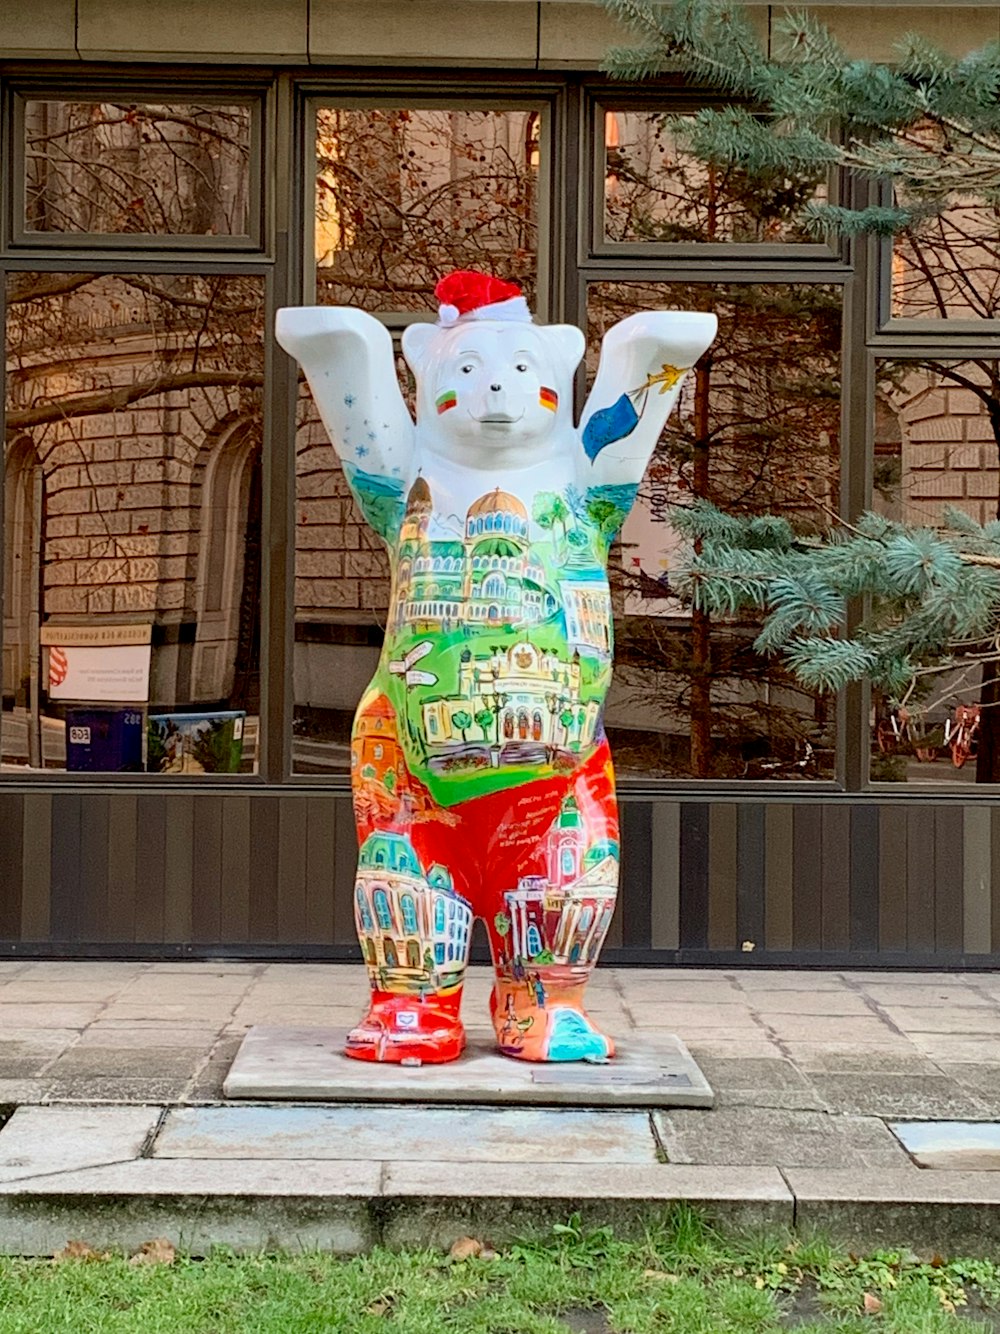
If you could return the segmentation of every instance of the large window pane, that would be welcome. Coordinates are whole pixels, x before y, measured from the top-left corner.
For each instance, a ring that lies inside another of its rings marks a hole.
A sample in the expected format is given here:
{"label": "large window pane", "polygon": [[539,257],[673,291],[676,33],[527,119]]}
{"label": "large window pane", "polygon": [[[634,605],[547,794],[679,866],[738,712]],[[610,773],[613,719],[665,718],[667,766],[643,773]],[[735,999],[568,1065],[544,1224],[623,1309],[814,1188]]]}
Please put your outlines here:
{"label": "large window pane", "polygon": [[184,772],[252,770],[255,766],[259,689],[259,607],[261,540],[261,413],[263,374],[263,282],[258,277],[121,276],[28,273],[11,276],[7,288],[3,713],[0,732],[3,766]]}
{"label": "large window pane", "polygon": [[188,103],[80,102],[46,98],[24,102],[25,166],[25,230],[36,233],[67,233],[214,236],[248,236],[250,229],[250,203],[252,106],[239,103],[201,105]]}
{"label": "large window pane", "polygon": [[737,514],[779,512],[797,523],[822,532],[839,506],[840,303],[837,289],[800,284],[601,284],[590,287],[588,307],[589,362],[594,370],[603,334],[618,319],[648,307],[713,310],[721,321],[717,340],[685,385],[679,406],[669,421],[621,538],[614,591],[617,647],[615,678],[605,717],[620,774],[638,777],[825,778],[832,777],[834,712],[831,701],[802,692],[774,661],[760,657],[752,647],[757,628],[749,620],[720,621],[686,608],[671,592],[671,570],[681,550],[670,520],[671,508],[701,496]]}
{"label": "large window pane", "polygon": [[[1000,519],[1000,360],[987,358],[959,362],[947,359],[878,361],[873,508],[896,521],[933,529],[951,509],[964,512],[981,525]],[[901,705],[876,694],[872,715],[871,777],[878,782],[1000,782],[1000,711],[995,644],[971,644],[942,670],[924,671]]]}
{"label": "large window pane", "polygon": [[296,526],[293,768],[297,773],[347,773],[350,765],[350,733],[355,708],[377,665],[389,599],[389,565],[385,548],[358,510],[310,395],[304,389],[299,400],[296,445]]}
{"label": "large window pane", "polygon": [[[893,239],[891,258],[891,316],[897,319],[1000,320],[1000,202],[973,193],[952,196],[945,211]],[[942,153],[942,130],[929,124],[911,131],[932,153]],[[905,195],[899,202],[906,205]]]}
{"label": "large window pane", "polygon": [[439,109],[395,106],[371,108],[323,107],[317,114],[316,234],[317,298],[321,304],[355,305],[374,311],[431,311],[435,306],[433,291],[439,276],[454,268],[492,269],[521,284],[533,305],[537,270],[539,208],[538,193],[542,119],[541,110]]}
{"label": "large window pane", "polygon": [[783,176],[750,178],[736,167],[708,167],[680,145],[677,134],[663,110],[599,109],[598,122],[604,134],[604,240],[611,242],[680,243],[705,242],[786,243],[814,241],[794,219],[805,201],[825,197],[826,182],[793,181]]}

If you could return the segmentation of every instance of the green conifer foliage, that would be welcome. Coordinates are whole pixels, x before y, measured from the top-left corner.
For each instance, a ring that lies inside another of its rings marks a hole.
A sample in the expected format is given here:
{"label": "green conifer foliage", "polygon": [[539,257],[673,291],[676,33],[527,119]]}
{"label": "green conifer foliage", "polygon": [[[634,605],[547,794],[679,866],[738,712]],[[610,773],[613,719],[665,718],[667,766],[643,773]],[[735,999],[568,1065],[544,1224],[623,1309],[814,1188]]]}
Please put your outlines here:
{"label": "green conifer foliage", "polygon": [[[701,501],[674,510],[673,523],[691,542],[691,554],[674,576],[675,587],[698,609],[717,614],[764,613],[756,644],[758,651],[779,656],[804,687],[831,692],[865,677],[897,702],[919,701],[922,684],[932,675],[953,671],[959,662],[1000,658],[996,640],[1000,619],[1000,520],[981,525],[960,510],[948,510],[940,528],[918,528],[868,511],[853,525],[841,524],[823,536],[798,535],[786,521],[772,517],[737,518]],[[865,598],[866,613],[850,635],[844,634],[844,609],[849,598]]]}
{"label": "green conifer foliage", "polygon": [[[1000,43],[954,57],[909,34],[900,38],[892,64],[848,57],[827,29],[807,14],[786,13],[773,19],[768,51],[738,0],[604,0],[606,8],[636,34],[638,46],[610,51],[605,66],[613,76],[634,80],[672,72],[713,94],[696,114],[663,115],[664,130],[693,158],[715,173],[738,173],[747,191],[757,187],[769,198],[782,191],[791,211],[784,226],[820,237],[882,236],[894,252],[887,304],[897,319],[973,320],[1000,320]],[[1000,500],[978,493],[988,520],[984,526],[955,509],[934,529],[870,513],[828,535],[797,536],[783,519],[726,514],[698,502],[674,516],[696,552],[679,578],[698,616],[765,614],[756,647],[782,662],[805,687],[827,691],[867,677],[891,699],[918,707],[930,681],[963,665],[970,698],[983,706],[976,780],[1000,782]],[[979,401],[993,436],[984,449],[983,475],[1000,462],[1000,357],[975,355],[964,361],[916,353],[892,371],[901,383],[916,372]],[[844,606],[852,598],[868,612],[848,637],[843,633]],[[837,189],[854,178],[860,190]]]}
{"label": "green conifer foliage", "polygon": [[678,135],[700,160],[720,168],[734,166],[760,179],[784,172],[790,179],[821,182],[838,166],[894,185],[894,197],[857,209],[814,199],[802,205],[806,224],[820,233],[899,232],[944,211],[956,194],[974,194],[989,204],[1000,204],[1000,43],[961,57],[948,56],[913,34],[901,39],[895,64],[848,58],[825,27],[807,14],[787,14],[774,20],[772,54],[763,47],[742,6],[734,0],[678,0],[662,6],[643,0],[605,0],[606,9],[636,33],[640,46],[610,50],[605,67],[616,77],[635,80],[666,72],[686,73],[697,83],[732,95],[733,105],[703,108],[696,116],[673,118]]}

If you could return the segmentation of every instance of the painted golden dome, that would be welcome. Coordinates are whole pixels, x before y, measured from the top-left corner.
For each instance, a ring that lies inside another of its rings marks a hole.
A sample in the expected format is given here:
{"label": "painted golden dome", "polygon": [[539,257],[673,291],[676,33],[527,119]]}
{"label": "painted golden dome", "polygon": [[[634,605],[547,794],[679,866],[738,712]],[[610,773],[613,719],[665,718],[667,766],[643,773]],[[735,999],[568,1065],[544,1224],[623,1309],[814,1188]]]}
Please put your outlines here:
{"label": "painted golden dome", "polygon": [[491,513],[509,513],[522,519],[526,522],[528,518],[527,510],[521,501],[515,496],[497,487],[496,489],[474,501],[468,512],[468,518],[472,518]]}
{"label": "painted golden dome", "polygon": [[429,512],[432,508],[432,498],[430,489],[425,479],[419,475],[413,483],[407,496],[406,505],[406,513],[425,511]]}

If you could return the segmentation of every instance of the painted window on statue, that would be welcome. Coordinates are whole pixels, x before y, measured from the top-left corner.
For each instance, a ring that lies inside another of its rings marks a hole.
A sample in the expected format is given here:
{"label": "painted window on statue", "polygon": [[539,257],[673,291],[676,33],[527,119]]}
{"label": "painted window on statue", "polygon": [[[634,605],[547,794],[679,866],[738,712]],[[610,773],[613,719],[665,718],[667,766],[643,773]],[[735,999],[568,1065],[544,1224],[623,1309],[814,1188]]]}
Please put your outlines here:
{"label": "painted window on statue", "polygon": [[379,925],[383,930],[387,930],[391,929],[392,923],[392,919],[387,897],[385,891],[381,890],[376,890],[374,896],[374,906]]}

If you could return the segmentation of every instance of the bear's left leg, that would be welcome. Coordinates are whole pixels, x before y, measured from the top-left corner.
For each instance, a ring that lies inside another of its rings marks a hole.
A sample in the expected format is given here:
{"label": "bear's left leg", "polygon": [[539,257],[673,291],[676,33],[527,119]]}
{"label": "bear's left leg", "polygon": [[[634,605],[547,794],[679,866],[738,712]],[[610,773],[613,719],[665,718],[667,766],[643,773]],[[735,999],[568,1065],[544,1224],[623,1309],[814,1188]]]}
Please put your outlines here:
{"label": "bear's left leg", "polygon": [[511,860],[494,868],[490,877],[499,911],[486,919],[496,974],[490,1008],[500,1051],[515,1058],[534,1061],[604,1061],[614,1056],[614,1041],[599,1029],[584,1009],[584,994],[611,921],[617,893],[619,860],[619,829],[610,756],[605,741],[560,790],[548,784],[534,793],[534,804],[547,803],[549,819],[531,855],[518,863]]}

